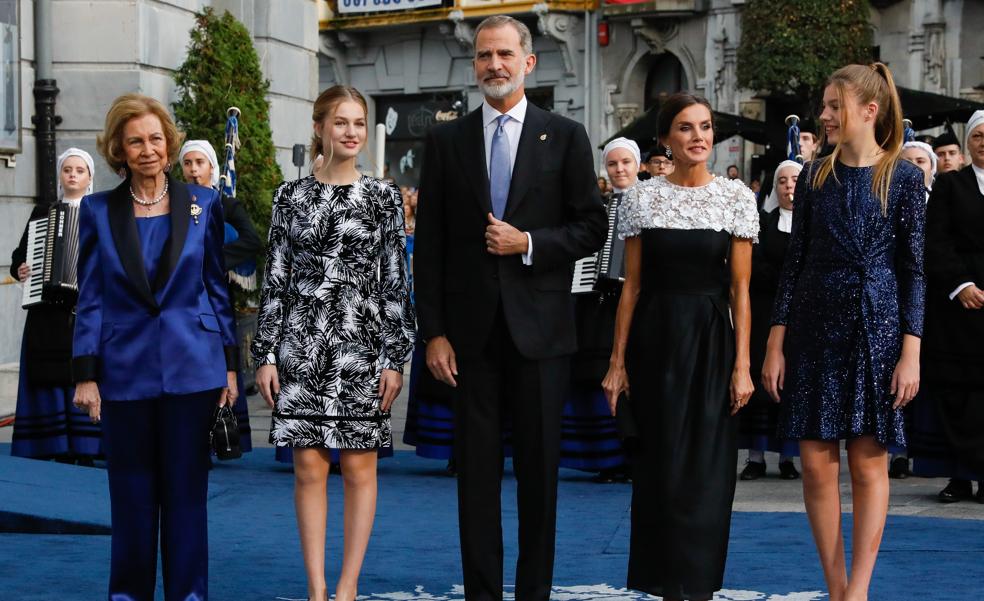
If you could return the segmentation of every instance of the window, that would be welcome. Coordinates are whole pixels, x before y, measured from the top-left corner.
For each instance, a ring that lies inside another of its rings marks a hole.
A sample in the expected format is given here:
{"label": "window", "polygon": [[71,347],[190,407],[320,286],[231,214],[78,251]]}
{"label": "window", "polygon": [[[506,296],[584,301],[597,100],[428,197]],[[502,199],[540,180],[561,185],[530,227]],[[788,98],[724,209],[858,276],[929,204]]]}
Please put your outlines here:
{"label": "window", "polygon": [[21,152],[20,128],[20,77],[19,36],[17,0],[0,0],[0,152]]}

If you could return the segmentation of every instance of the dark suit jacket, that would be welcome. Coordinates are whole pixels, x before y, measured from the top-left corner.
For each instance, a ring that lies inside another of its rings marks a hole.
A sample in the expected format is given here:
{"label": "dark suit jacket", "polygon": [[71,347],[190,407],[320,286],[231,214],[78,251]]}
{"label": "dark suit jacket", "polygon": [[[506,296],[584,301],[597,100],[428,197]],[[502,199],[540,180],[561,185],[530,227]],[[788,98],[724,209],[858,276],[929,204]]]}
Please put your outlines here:
{"label": "dark suit jacket", "polygon": [[[171,235],[163,251],[155,282],[149,282],[143,263],[138,234],[128,189],[129,179],[113,190],[84,197],[79,215],[79,294],[74,340],[73,376],[76,381],[97,380],[103,400],[126,401],[200,392],[226,386],[226,371],[238,371],[238,349],[222,254],[224,227],[221,203],[216,190],[169,180]],[[191,213],[193,204],[201,209],[196,222]]]}
{"label": "dark suit jacket", "polygon": [[923,344],[923,361],[927,380],[943,383],[984,383],[984,310],[967,310],[957,299],[949,300],[949,293],[967,281],[984,288],[984,197],[981,193],[972,167],[968,166],[956,172],[941,174],[935,181],[927,207],[926,244],[925,257],[928,282],[926,328]]}
{"label": "dark suit jacket", "polygon": [[415,240],[415,283],[419,329],[424,340],[446,334],[458,355],[475,356],[485,347],[500,303],[511,335],[519,351],[528,359],[543,359],[571,354],[577,349],[573,304],[570,292],[573,262],[596,251],[603,245],[607,231],[607,219],[597,186],[590,144],[583,126],[571,120],[546,112],[529,103],[513,170],[504,221],[531,234],[533,245],[532,266],[524,266],[520,255],[497,257],[486,251],[485,232],[491,210],[481,109],[450,123],[435,126],[428,134],[422,171]]}

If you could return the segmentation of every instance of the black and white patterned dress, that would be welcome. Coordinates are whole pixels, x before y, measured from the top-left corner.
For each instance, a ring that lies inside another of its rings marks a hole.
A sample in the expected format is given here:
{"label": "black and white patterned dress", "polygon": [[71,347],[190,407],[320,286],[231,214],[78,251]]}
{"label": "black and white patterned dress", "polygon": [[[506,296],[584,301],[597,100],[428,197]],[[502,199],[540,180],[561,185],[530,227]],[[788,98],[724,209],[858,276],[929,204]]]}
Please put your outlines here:
{"label": "black and white patterned dress", "polygon": [[351,185],[339,186],[323,184],[311,176],[281,184],[274,198],[257,332],[252,343],[252,353],[257,365],[277,364],[281,389],[272,418],[270,442],[278,446],[348,449],[376,449],[391,443],[390,414],[380,411],[378,391],[381,369],[401,370],[412,354],[415,326],[408,282],[402,200],[396,186],[364,175]]}

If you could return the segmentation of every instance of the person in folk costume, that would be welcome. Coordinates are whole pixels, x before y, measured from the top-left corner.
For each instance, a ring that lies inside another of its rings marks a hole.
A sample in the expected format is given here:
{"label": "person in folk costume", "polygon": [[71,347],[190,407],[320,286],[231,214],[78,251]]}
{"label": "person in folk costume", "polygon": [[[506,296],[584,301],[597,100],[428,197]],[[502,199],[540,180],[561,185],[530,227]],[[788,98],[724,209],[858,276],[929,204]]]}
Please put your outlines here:
{"label": "person in folk costume", "polygon": [[[772,307],[778,287],[778,280],[788,246],[794,209],[793,194],[803,165],[797,161],[785,160],[775,170],[772,191],[763,205],[759,218],[760,225],[759,244],[754,247],[750,291],[752,302],[751,361],[753,381],[759,381],[761,365],[764,359]],[[740,414],[739,448],[748,450],[748,460],[740,475],[741,480],[754,480],[766,475],[765,451],[778,452],[780,477],[784,479],[796,479],[800,477],[792,458],[799,455],[797,442],[776,438],[779,407],[760,387],[754,392],[748,408]]]}
{"label": "person in folk costume", "polygon": [[[938,158],[929,144],[918,141],[911,141],[903,144],[902,151],[900,158],[914,164],[922,171],[924,176],[925,194],[927,202],[937,173]],[[911,473],[909,459],[909,454],[906,449],[890,444],[889,471],[889,477],[895,479],[906,479]],[[907,426],[911,429],[914,404],[904,407],[903,412]]]}
{"label": "person in folk costume", "polygon": [[967,124],[966,147],[972,163],[957,171],[941,174],[934,183],[927,209],[926,267],[929,280],[927,305],[925,351],[923,361],[926,389],[921,402],[916,405],[912,438],[913,472],[921,476],[950,477],[949,484],[937,495],[941,502],[950,503],[973,498],[972,480],[979,482],[975,500],[984,504],[984,352],[981,345],[984,327],[984,235],[980,226],[984,215],[984,111],[976,111]]}
{"label": "person in folk costume", "polygon": [[[248,290],[255,289],[255,276],[245,277],[236,272],[251,268],[255,275],[255,261],[261,249],[261,241],[244,206],[236,198],[221,194],[225,224],[225,238],[223,248],[224,259],[230,282]],[[187,140],[179,151],[179,160],[185,182],[219,190],[220,170],[214,147],[206,140]],[[240,437],[240,450],[248,453],[252,448],[247,398],[242,373],[237,371],[239,398],[233,408],[239,425]],[[235,290],[230,286],[230,295]]]}
{"label": "person in folk costume", "polygon": [[[804,498],[831,601],[861,601],[866,599],[886,522],[889,495],[888,448],[907,446],[902,409],[919,390],[919,367],[925,293],[923,265],[925,202],[922,171],[900,158],[903,141],[901,105],[891,72],[883,63],[844,66],[829,77],[822,96],[824,140],[835,145],[832,154],[807,164],[797,183],[790,241],[780,278],[761,381],[773,399],[780,403],[779,436],[800,441]],[[842,440],[846,440],[853,504],[852,563],[849,578],[842,527],[840,475]]]}
{"label": "person in folk costume", "polygon": [[[611,287],[603,291],[575,295],[575,311],[578,334],[578,350],[573,359],[571,387],[563,407],[560,466],[598,473],[594,480],[599,483],[626,482],[629,478],[626,455],[603,389],[599,384],[607,371],[612,345],[621,284],[613,282]],[[641,154],[637,142],[621,137],[610,141],[603,150],[602,160],[614,190],[606,200],[610,216],[612,209],[619,206],[623,197],[638,181]]]}
{"label": "person in folk costume", "polygon": [[[55,459],[61,462],[92,465],[93,459],[101,455],[101,434],[99,425],[90,421],[88,414],[77,409],[72,403],[74,392],[70,371],[71,365],[75,302],[66,303],[41,303],[28,309],[22,344],[17,399],[11,449],[12,456],[43,459]],[[94,162],[89,152],[76,148],[69,148],[57,158],[57,200],[78,208],[83,196],[93,193]],[[28,230],[26,225],[20,243],[11,256],[11,275],[23,283],[32,274],[26,258]],[[49,207],[36,205],[28,221],[47,217]]]}
{"label": "person in folk costume", "polygon": [[933,141],[931,146],[938,159],[938,170],[941,174],[959,170],[964,167],[965,159],[959,141],[949,126],[947,126],[947,130],[942,134],[936,137]]}
{"label": "person in folk costume", "polygon": [[916,141],[912,141],[904,143],[901,158],[910,162],[920,168],[924,175],[924,182],[926,190],[926,197],[928,201],[938,170],[938,158],[930,145],[924,142]]}

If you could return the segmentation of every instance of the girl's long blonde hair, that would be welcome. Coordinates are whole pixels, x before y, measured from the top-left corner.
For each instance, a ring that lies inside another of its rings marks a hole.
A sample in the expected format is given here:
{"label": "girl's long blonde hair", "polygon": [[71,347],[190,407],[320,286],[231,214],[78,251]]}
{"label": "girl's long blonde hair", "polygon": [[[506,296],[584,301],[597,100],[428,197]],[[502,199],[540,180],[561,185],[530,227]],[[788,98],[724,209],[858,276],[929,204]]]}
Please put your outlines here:
{"label": "girl's long blonde hair", "polygon": [[[873,193],[879,198],[883,215],[887,215],[888,196],[895,166],[900,159],[904,137],[901,104],[891,71],[884,63],[878,62],[870,65],[848,65],[837,70],[828,78],[826,86],[834,86],[841,107],[840,128],[844,132],[847,116],[844,109],[848,95],[853,95],[863,105],[874,101],[879,108],[875,124],[875,140],[885,152],[875,165],[872,181]],[[820,189],[830,174],[837,178],[833,168],[841,153],[842,140],[828,157],[821,159],[812,171],[812,186]],[[826,144],[826,133],[822,132],[819,146]]]}

